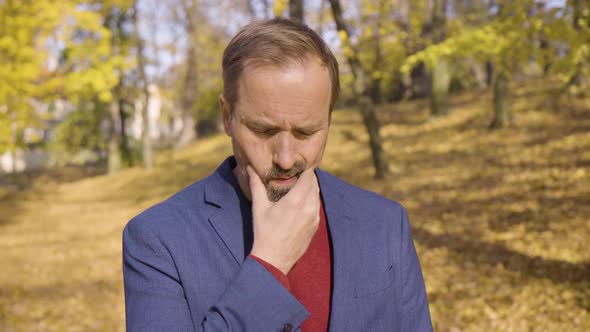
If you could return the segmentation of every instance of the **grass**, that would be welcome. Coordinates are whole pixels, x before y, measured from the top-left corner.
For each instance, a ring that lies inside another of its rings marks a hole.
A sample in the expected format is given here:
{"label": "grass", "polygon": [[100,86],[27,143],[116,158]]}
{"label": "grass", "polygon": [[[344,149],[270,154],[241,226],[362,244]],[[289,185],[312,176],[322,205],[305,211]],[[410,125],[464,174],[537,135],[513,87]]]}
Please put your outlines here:
{"label": "grass", "polygon": [[[425,277],[436,331],[590,331],[590,139],[590,100],[557,100],[538,83],[519,85],[513,89],[514,126],[489,132],[491,96],[486,92],[466,94],[452,98],[453,111],[449,116],[433,119],[428,117],[427,100],[380,107],[385,151],[390,161],[391,176],[385,181],[373,180],[366,134],[359,114],[348,109],[335,112],[327,150],[322,167],[350,182],[402,202],[409,210],[415,240]],[[0,193],[0,331],[124,331],[124,309],[121,264],[121,231],[128,220],[142,210],[212,172],[231,151],[230,141],[221,134],[201,141],[181,151],[160,153],[155,170],[150,172],[137,168],[126,170],[115,176],[103,176],[100,168],[70,168],[17,177],[1,177],[0,183],[8,183]]]}

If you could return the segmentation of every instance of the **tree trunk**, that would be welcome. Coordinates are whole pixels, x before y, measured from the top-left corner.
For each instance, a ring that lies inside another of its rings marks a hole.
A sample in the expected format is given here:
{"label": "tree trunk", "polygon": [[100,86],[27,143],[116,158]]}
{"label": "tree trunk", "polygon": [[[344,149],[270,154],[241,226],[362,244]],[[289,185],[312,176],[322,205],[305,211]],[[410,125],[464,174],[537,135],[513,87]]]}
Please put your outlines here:
{"label": "tree trunk", "polygon": [[375,178],[380,179],[385,177],[388,172],[388,168],[382,146],[382,141],[379,133],[380,125],[375,113],[375,106],[370,97],[362,96],[359,100],[359,106],[363,118],[363,122],[367,130],[369,137],[369,143],[371,151],[373,163],[375,167]]}
{"label": "tree trunk", "polygon": [[265,19],[269,19],[270,17],[270,8],[271,8],[269,3],[268,0],[262,0],[264,11],[264,17]]}
{"label": "tree trunk", "polygon": [[180,134],[174,148],[178,149],[186,146],[192,142],[196,140],[196,129],[195,131],[196,125],[195,120],[193,114],[190,112],[185,110],[182,114],[182,128]]}
{"label": "tree trunk", "polygon": [[[590,8],[585,8],[585,0],[572,0],[573,13],[572,20],[573,26],[576,31],[580,31],[583,27],[581,24],[584,20],[590,28],[590,20],[589,22],[590,14],[587,13],[590,12]],[[566,88],[575,85],[579,85],[582,80],[582,69],[583,63],[577,63],[576,66],[576,70],[574,74],[566,84]],[[585,10],[588,9],[588,12]]]}
{"label": "tree trunk", "polygon": [[406,89],[406,98],[412,99],[425,97],[429,96],[430,92],[430,78],[423,62],[420,62],[410,70],[410,80],[409,85]]}
{"label": "tree trunk", "polygon": [[494,74],[495,68],[494,63],[490,61],[487,61],[485,65],[486,73],[486,84],[488,87],[492,85],[493,81]]}
{"label": "tree trunk", "polygon": [[431,101],[431,109],[432,115],[437,116],[445,115],[449,113],[448,94],[450,82],[450,77],[447,60],[442,57],[434,67],[432,73]]}
{"label": "tree trunk", "polygon": [[128,115],[125,111],[125,102],[124,98],[117,97],[118,106],[119,112],[119,116],[121,123],[120,140],[121,140],[120,144],[122,160],[125,165],[130,167],[134,165],[135,161],[132,153],[129,144],[128,136],[126,128],[127,128],[127,123]]}
{"label": "tree trunk", "polygon": [[487,83],[487,75],[485,69],[485,65],[476,61],[473,57],[468,57],[467,60],[475,77],[476,83],[477,81],[478,88],[482,90],[486,88],[488,86]]}
{"label": "tree trunk", "polygon": [[249,14],[251,19],[254,20],[257,18],[256,14],[255,5],[254,5],[252,0],[248,0],[247,2],[246,0],[246,8]]}
{"label": "tree trunk", "polygon": [[[448,65],[448,61],[442,56],[432,69],[431,78],[431,87],[430,91],[431,107],[431,115],[438,116],[448,114],[449,110],[448,101],[448,95],[450,83],[450,77]],[[447,4],[447,0],[434,0],[433,6],[432,25],[432,39],[435,44],[441,43],[445,38],[446,10]]]}
{"label": "tree trunk", "polygon": [[320,5],[318,15],[318,28],[317,32],[320,37],[322,37],[323,33],[323,27],[325,4],[325,0],[320,0]]}
{"label": "tree trunk", "polygon": [[[195,124],[196,124],[193,110],[196,100],[197,89],[196,66],[195,60],[192,55],[187,57],[187,68],[184,85],[184,89],[182,101],[182,127],[180,136],[175,146],[177,148],[181,148],[193,142],[196,138]],[[191,50],[187,53],[193,53]]]}
{"label": "tree trunk", "polygon": [[375,26],[373,30],[374,44],[375,60],[373,64],[373,73],[380,73],[377,75],[371,75],[371,77],[368,89],[368,93],[372,101],[372,103],[376,105],[380,103],[382,99],[381,88],[382,77],[381,72],[383,69],[383,58],[381,44],[381,37],[382,21],[384,17],[385,7],[385,0],[379,0],[379,8],[378,13],[376,19]]}
{"label": "tree trunk", "polygon": [[114,174],[120,171],[121,167],[121,158],[118,133],[118,128],[120,124],[119,111],[118,101],[114,100],[110,102],[109,111],[109,130],[108,153],[108,174]]}
{"label": "tree trunk", "polygon": [[189,44],[187,47],[186,59],[187,63],[186,74],[184,82],[182,102],[182,115],[183,125],[180,136],[174,147],[181,148],[193,142],[196,138],[194,111],[194,107],[196,100],[198,91],[198,87],[197,44],[197,24],[195,16],[197,9],[194,0],[184,0],[182,3],[185,14],[187,18],[185,28]]}
{"label": "tree trunk", "polygon": [[[129,117],[125,107],[127,103],[124,96],[127,94],[124,79],[123,69],[119,69],[119,80],[117,85],[112,90],[113,97],[118,103],[118,107],[120,123],[119,143],[120,149],[121,162],[122,166],[133,166],[135,162],[133,153],[129,143],[127,129],[127,121]],[[111,41],[115,54],[119,55],[125,53],[126,44],[129,43],[129,36],[124,27],[129,21],[129,17],[126,12],[120,10],[120,8],[112,7],[110,13],[105,21],[104,26],[111,29],[113,33]]]}
{"label": "tree trunk", "polygon": [[[540,60],[543,67],[543,76],[547,76],[551,67],[552,62],[551,57],[549,53],[551,49],[551,44],[547,35],[544,29],[540,29],[537,34],[538,42],[538,47],[540,51]],[[546,4],[542,2],[536,2],[535,9],[538,14],[532,13],[531,16],[536,15],[541,15],[545,18],[547,16],[545,8]]]}
{"label": "tree trunk", "polygon": [[502,128],[509,124],[511,120],[511,114],[509,98],[509,81],[508,77],[506,73],[502,71],[498,71],[496,79],[494,83],[494,93],[493,97],[494,105],[494,118],[490,126],[491,130],[492,129]]}
{"label": "tree trunk", "polygon": [[404,99],[406,85],[404,84],[403,75],[398,68],[397,70],[394,71],[393,77],[393,81],[391,85],[391,89],[387,93],[386,97],[388,102],[398,102]]}
{"label": "tree trunk", "polygon": [[[351,69],[354,78],[353,89],[353,93],[356,100],[358,100],[358,106],[363,117],[363,121],[369,135],[369,141],[375,172],[375,178],[384,178],[388,173],[389,167],[386,159],[384,155],[379,130],[379,124],[375,110],[375,106],[368,94],[369,88],[366,77],[369,76],[364,71],[358,58],[358,49],[349,42],[348,46],[352,49],[352,54],[347,55],[347,61]],[[350,33],[343,19],[342,10],[339,0],[329,0],[336,25],[338,31],[343,31],[347,37],[347,41],[350,41]]]}
{"label": "tree trunk", "polygon": [[11,157],[11,173],[15,174],[16,172],[17,174],[18,162],[17,148],[16,147],[12,149],[11,149],[10,153]]}
{"label": "tree trunk", "polygon": [[[410,0],[398,0],[399,15],[398,24],[400,29],[405,37],[403,39],[403,46],[406,52],[410,52],[410,14]],[[400,101],[411,96],[411,78],[407,77],[407,75],[403,75],[398,68],[393,72],[393,77],[398,79],[398,80],[390,94],[389,100],[393,100]]]}
{"label": "tree trunk", "polygon": [[[123,158],[127,161],[131,156],[130,150],[128,145],[125,124],[126,118],[123,105],[124,86],[123,79],[124,74],[122,69],[118,67],[118,73],[119,79],[118,83],[111,91],[113,98],[107,106],[96,99],[94,101],[94,106],[102,112],[104,107],[108,107],[107,117],[108,121],[107,164],[108,174],[115,174],[122,168]],[[113,5],[108,7],[103,26],[112,31],[111,40],[111,44],[115,55],[123,55],[125,52],[125,45],[127,36],[124,31],[123,27],[127,19],[126,14],[120,10],[117,6]]]}
{"label": "tree trunk", "polygon": [[289,15],[290,19],[298,21],[303,23],[304,21],[304,0],[289,0]]}
{"label": "tree trunk", "polygon": [[138,68],[142,89],[142,95],[143,99],[141,112],[142,116],[142,155],[144,166],[147,170],[151,170],[153,167],[153,154],[151,138],[151,132],[148,106],[150,93],[148,87],[148,81],[145,68],[144,42],[139,33],[138,12],[137,4],[136,2],[133,13],[133,17],[135,36],[137,48],[137,54]]}
{"label": "tree trunk", "polygon": [[8,143],[13,146],[10,147],[11,163],[11,172],[16,174],[17,164],[17,156],[18,136],[18,132],[17,123],[15,120],[15,112],[13,111],[11,112],[9,107],[8,115],[9,117],[11,131],[10,136],[11,142]]}

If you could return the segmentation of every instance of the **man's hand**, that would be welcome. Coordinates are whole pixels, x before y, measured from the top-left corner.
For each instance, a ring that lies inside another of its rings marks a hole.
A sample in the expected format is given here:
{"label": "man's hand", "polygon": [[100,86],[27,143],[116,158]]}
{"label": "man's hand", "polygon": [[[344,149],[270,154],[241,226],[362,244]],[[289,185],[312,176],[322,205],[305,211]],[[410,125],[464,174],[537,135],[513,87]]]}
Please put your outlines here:
{"label": "man's hand", "polygon": [[268,200],[266,189],[260,178],[251,167],[247,165],[252,202],[254,242],[251,254],[271,264],[286,274],[290,271],[295,264],[306,251],[317,228],[320,220],[319,215],[320,207],[319,188],[313,168],[309,169],[302,173],[294,186],[285,196],[275,203]]}

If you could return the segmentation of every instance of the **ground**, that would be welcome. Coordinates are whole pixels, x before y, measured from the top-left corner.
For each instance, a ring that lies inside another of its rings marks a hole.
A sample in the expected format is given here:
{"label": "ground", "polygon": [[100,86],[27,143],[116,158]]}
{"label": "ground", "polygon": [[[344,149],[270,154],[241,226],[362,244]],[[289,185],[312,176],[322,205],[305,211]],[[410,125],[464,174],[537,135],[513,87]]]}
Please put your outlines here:
{"label": "ground", "polygon": [[[449,116],[429,119],[427,100],[384,106],[379,109],[385,151],[390,163],[391,175],[385,180],[373,180],[366,135],[359,114],[350,110],[338,110],[334,113],[332,130],[322,167],[352,183],[399,201],[408,208],[414,237],[426,282],[433,322],[437,331],[590,331],[590,117],[590,100],[559,98],[540,82],[513,87],[514,125],[494,132],[487,129],[492,117],[490,92],[471,92],[452,99],[453,111]],[[0,331],[124,331],[124,305],[121,262],[121,232],[127,221],[142,210],[212,172],[231,151],[229,140],[221,134],[201,141],[182,151],[160,153],[154,171],[132,168],[113,176],[101,175],[101,167],[67,168],[15,177],[0,176]]]}

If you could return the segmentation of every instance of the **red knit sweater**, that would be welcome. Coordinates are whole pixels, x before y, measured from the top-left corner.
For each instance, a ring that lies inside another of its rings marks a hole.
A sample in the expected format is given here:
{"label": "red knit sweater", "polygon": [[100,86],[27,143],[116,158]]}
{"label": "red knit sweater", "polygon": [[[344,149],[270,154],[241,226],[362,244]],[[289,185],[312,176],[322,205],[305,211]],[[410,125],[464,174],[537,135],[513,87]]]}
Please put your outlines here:
{"label": "red knit sweater", "polygon": [[329,322],[331,291],[331,262],[330,243],[327,224],[324,209],[323,202],[321,202],[320,217],[320,222],[317,230],[307,250],[287,275],[272,265],[255,256],[250,255],[272,273],[307,309],[311,315],[302,323],[301,330],[305,332],[327,331]]}

